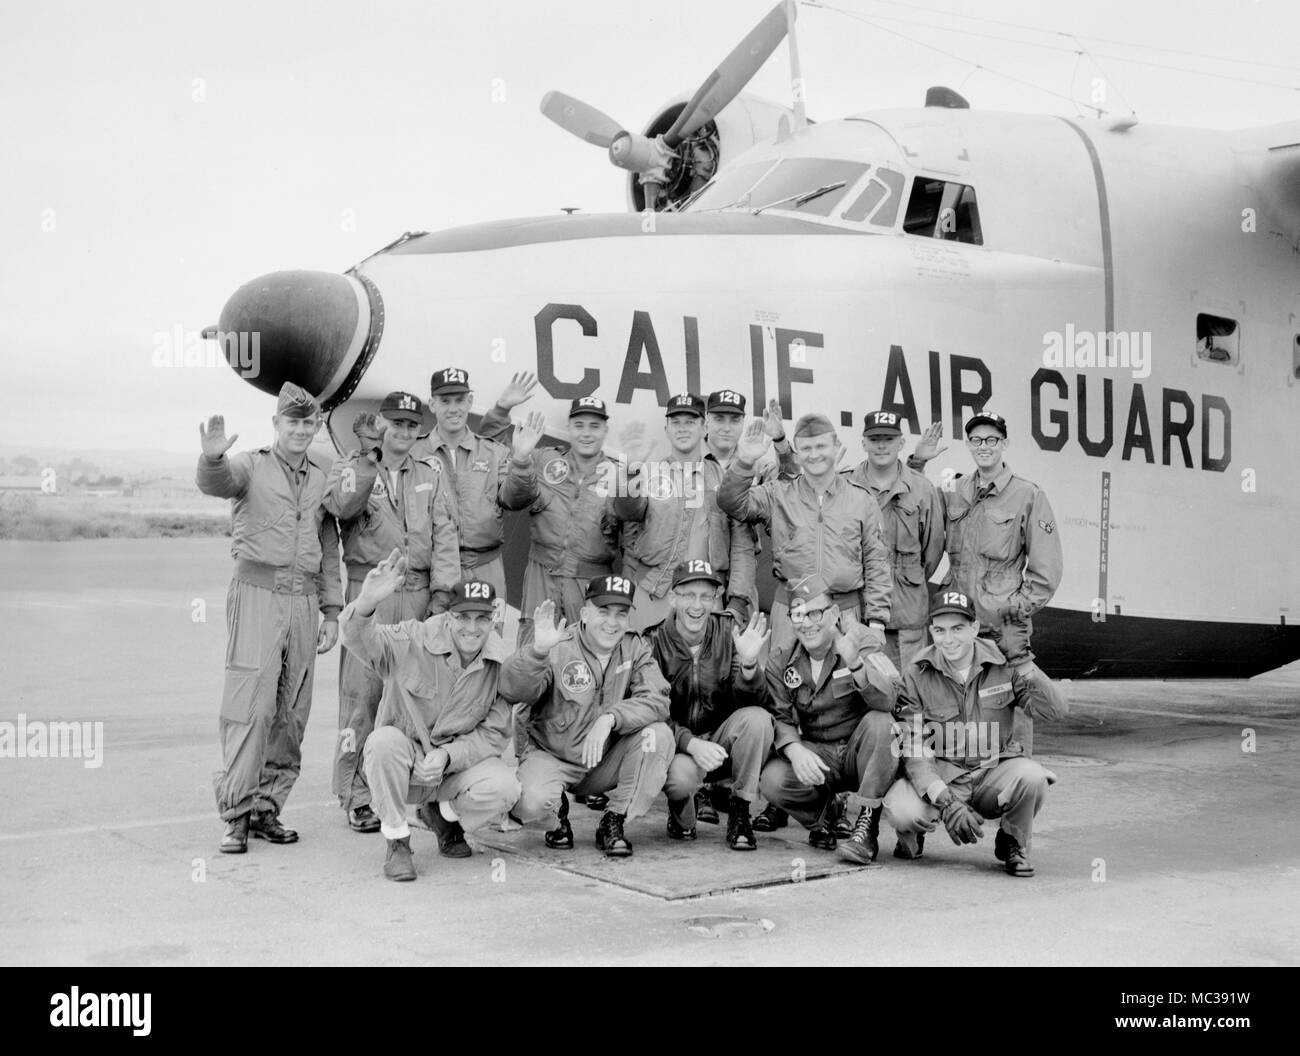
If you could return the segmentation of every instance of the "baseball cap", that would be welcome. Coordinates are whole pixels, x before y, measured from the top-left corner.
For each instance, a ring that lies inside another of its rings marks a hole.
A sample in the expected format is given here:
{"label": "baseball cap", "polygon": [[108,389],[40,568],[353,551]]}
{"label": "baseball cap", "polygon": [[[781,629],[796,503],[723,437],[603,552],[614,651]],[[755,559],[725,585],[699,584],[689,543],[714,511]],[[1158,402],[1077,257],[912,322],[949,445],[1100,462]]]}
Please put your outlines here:
{"label": "baseball cap", "polygon": [[746,396],[734,390],[725,389],[712,392],[708,395],[706,413],[727,413],[744,415],[746,407]]}
{"label": "baseball cap", "polygon": [[453,588],[449,611],[454,612],[493,612],[496,593],[492,584],[483,580],[462,580]]}
{"label": "baseball cap", "polygon": [[973,622],[977,618],[974,604],[966,593],[956,590],[941,590],[931,598],[930,617],[945,614],[955,614],[964,616]]}
{"label": "baseball cap", "polygon": [[980,411],[964,424],[965,435],[969,436],[974,427],[981,424],[990,425],[998,429],[1005,439],[1008,435],[1006,419],[996,413],[985,411]]}
{"label": "baseball cap", "polygon": [[634,587],[630,578],[623,576],[609,575],[596,577],[590,581],[585,593],[585,599],[598,606],[620,604],[630,607],[633,599]]}
{"label": "baseball cap", "polygon": [[400,391],[388,393],[381,404],[380,415],[393,421],[405,420],[414,422],[418,425],[422,423],[425,409],[422,401],[412,394]]}
{"label": "baseball cap", "polygon": [[666,417],[671,417],[678,414],[689,414],[703,418],[705,414],[705,401],[700,397],[691,393],[681,393],[670,398],[666,410]]}
{"label": "baseball cap", "polygon": [[864,435],[901,436],[900,416],[897,412],[882,410],[869,413],[864,420]]}
{"label": "baseball cap", "polygon": [[459,368],[451,367],[436,371],[431,375],[430,386],[431,395],[451,395],[467,393],[471,391],[467,371]]}
{"label": "baseball cap", "polygon": [[605,402],[597,396],[583,396],[572,401],[568,417],[572,418],[583,414],[590,414],[598,416],[607,420],[609,416]]}
{"label": "baseball cap", "polygon": [[700,559],[694,559],[679,563],[674,569],[670,587],[675,588],[683,583],[697,581],[707,581],[717,586],[723,586],[723,581],[708,561]]}
{"label": "baseball cap", "polygon": [[795,438],[816,436],[835,432],[835,428],[827,417],[819,413],[811,413],[802,416],[795,425],[793,434]]}

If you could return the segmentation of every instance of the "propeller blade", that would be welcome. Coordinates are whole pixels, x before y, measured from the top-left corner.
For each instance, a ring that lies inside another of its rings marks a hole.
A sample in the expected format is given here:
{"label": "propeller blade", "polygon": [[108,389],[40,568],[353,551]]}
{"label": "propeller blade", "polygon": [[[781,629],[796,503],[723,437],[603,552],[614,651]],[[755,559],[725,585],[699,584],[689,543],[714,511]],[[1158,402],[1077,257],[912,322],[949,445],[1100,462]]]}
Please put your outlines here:
{"label": "propeller blade", "polygon": [[713,118],[736,97],[785,37],[788,29],[786,3],[777,4],[750,32],[701,85],[664,137],[668,146],[673,148]]}
{"label": "propeller blade", "polygon": [[552,90],[547,92],[540,104],[542,114],[570,133],[596,146],[607,148],[624,130],[619,123],[594,107],[564,93]]}

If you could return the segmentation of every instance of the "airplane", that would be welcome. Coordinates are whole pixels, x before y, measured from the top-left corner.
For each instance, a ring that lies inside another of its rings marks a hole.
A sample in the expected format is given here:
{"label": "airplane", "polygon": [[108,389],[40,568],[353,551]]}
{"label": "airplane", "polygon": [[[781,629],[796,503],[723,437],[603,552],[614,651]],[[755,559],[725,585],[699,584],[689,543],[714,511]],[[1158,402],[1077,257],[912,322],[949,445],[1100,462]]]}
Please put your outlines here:
{"label": "airplane", "polygon": [[[430,371],[449,364],[469,368],[480,414],[517,370],[537,372],[550,438],[563,438],[568,401],[595,392],[611,403],[611,443],[637,422],[656,436],[669,395],[731,387],[748,393],[754,409],[777,396],[787,421],[814,409],[832,416],[852,457],[865,413],[895,409],[914,436],[935,419],[952,440],[928,470],[938,484],[970,470],[961,423],[984,406],[1009,420],[1008,465],[1048,491],[1067,561],[1053,604],[1034,618],[1034,649],[1050,677],[1245,678],[1300,659],[1300,559],[1291,538],[1300,520],[1300,478],[1290,438],[1300,410],[1300,122],[1230,131],[1142,125],[1133,117],[1086,118],[978,111],[952,89],[933,87],[920,108],[883,109],[812,123],[798,95],[785,107],[742,90],[788,35],[793,83],[799,83],[793,2],[777,4],[693,94],[675,95],[635,134],[587,103],[551,91],[541,111],[627,172],[629,213],[529,217],[401,236],[344,273],[282,271],[251,280],[232,295],[206,336],[221,339],[238,370],[237,334],[260,334],[260,369],[250,383],[271,394],[290,379],[320,397],[336,450],[352,449],[351,422],[393,389],[421,390]],[[514,522],[507,547],[514,605],[527,547],[527,529]]]}

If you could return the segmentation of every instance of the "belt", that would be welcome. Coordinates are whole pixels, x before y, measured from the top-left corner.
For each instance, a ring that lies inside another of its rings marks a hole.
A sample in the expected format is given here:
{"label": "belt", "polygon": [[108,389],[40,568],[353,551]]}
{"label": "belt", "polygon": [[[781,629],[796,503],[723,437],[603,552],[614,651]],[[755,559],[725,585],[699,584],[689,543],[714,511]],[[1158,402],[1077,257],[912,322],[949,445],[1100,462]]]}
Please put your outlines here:
{"label": "belt", "polygon": [[[294,574],[292,569],[263,563],[244,558],[236,558],[233,578],[274,592],[307,595],[317,595],[316,575],[305,573]],[[294,578],[301,578],[301,589],[289,589]]]}
{"label": "belt", "polygon": [[496,558],[502,547],[503,543],[497,543],[490,546],[481,548],[462,548],[460,552],[460,561],[463,567],[472,568],[488,563]]}
{"label": "belt", "polygon": [[[428,589],[430,585],[430,573],[428,569],[408,569],[401,590],[419,590]],[[376,564],[347,563],[348,581],[357,582],[362,582],[371,570],[375,568]]]}

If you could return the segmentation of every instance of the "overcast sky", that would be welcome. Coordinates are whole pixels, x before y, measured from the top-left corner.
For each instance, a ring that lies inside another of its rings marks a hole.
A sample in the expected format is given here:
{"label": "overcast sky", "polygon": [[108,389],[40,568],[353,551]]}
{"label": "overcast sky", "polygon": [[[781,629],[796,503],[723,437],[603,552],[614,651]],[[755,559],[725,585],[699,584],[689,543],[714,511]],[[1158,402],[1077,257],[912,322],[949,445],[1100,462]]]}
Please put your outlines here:
{"label": "overcast sky", "polygon": [[[192,333],[216,321],[228,294],[256,275],[291,267],[341,272],[406,230],[428,230],[578,206],[589,212],[625,209],[623,181],[600,151],[566,135],[538,114],[538,100],[551,87],[579,96],[637,130],[671,95],[692,90],[772,5],[761,0],[375,2],[251,0],[6,3],[0,15],[0,315],[6,369],[0,395],[0,443],[197,451],[197,421],[220,409],[252,440],[267,432],[272,403],[225,368],[167,370],[154,365],[161,334]],[[919,105],[929,84],[952,85],[979,108],[1073,114],[1104,75],[1109,108],[1152,122],[1228,128],[1300,119],[1300,61],[1294,58],[1300,10],[1291,0],[1171,2],[1117,0],[954,3],[838,0],[874,26],[825,8],[800,5],[798,35],[810,117],[823,120],[880,107]],[[748,90],[784,103],[789,98],[785,48],[771,58]],[[1020,26],[1078,35],[1099,64],[1078,57],[1069,36],[1029,32]]]}

